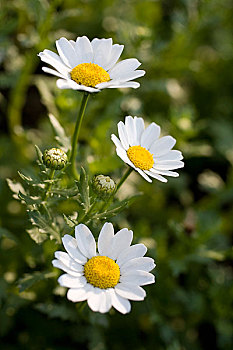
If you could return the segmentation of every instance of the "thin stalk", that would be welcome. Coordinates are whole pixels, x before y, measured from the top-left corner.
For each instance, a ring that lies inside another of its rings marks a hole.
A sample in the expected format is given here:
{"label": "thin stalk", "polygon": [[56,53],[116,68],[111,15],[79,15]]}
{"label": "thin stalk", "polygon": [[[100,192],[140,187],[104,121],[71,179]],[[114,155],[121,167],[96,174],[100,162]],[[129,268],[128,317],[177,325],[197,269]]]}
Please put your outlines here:
{"label": "thin stalk", "polygon": [[76,168],[76,162],[75,162],[77,151],[77,147],[78,139],[81,127],[82,122],[86,107],[89,96],[89,93],[84,92],[83,97],[80,108],[78,116],[76,121],[75,128],[72,139],[72,147],[70,159],[71,166],[72,172],[74,176],[77,180],[79,180],[79,176],[77,171]]}
{"label": "thin stalk", "polygon": [[[49,193],[51,189],[52,185],[52,182],[49,182],[44,194],[43,199],[42,197],[42,202],[46,201],[48,199]],[[50,175],[49,180],[52,180],[54,176],[55,172],[55,170],[51,170],[51,171]]]}
{"label": "thin stalk", "polygon": [[119,189],[129,176],[133,170],[134,169],[130,167],[125,173],[122,177],[121,179],[117,185],[115,191],[113,193],[103,205],[100,211],[101,213],[105,211],[105,209],[109,206],[112,201],[114,196],[115,196]]}

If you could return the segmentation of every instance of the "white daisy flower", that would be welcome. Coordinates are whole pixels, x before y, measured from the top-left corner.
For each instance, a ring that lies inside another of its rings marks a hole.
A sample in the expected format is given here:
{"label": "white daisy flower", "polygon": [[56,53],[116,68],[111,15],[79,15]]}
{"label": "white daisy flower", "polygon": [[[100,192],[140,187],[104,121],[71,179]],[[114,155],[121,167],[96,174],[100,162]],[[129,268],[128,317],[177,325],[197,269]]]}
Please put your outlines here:
{"label": "white daisy flower", "polygon": [[58,88],[63,89],[69,89],[86,91],[91,93],[100,91],[105,88],[137,88],[141,85],[133,80],[146,74],[144,70],[136,70],[141,64],[137,59],[133,58],[117,62],[125,46],[116,44],[112,45],[112,39],[100,39],[96,38],[91,41],[85,36],[82,37],[77,37],[76,41],[68,40],[63,37],[56,41],[58,55],[52,51],[46,49],[38,54],[42,61],[54,67],[55,69],[44,67],[41,69],[45,72],[59,77],[57,84]]}
{"label": "white daisy flower", "polygon": [[151,177],[166,183],[168,180],[161,175],[179,177],[179,173],[170,170],[181,168],[185,165],[181,160],[183,159],[182,153],[179,150],[171,150],[177,141],[171,136],[166,136],[159,138],[160,134],[160,126],[153,122],[145,129],[144,121],[142,118],[127,116],[125,119],[125,125],[121,120],[118,124],[118,132],[120,140],[112,133],[111,138],[115,145],[117,155],[126,163],[134,169],[149,182],[152,182]]}
{"label": "white daisy flower", "polygon": [[125,228],[120,230],[114,236],[114,229],[112,223],[105,223],[102,228],[98,240],[98,253],[97,253],[95,240],[91,232],[86,225],[80,224],[75,227],[75,238],[69,235],[65,235],[62,239],[63,244],[67,252],[56,251],[55,254],[56,259],[52,261],[53,266],[61,269],[67,273],[60,276],[58,281],[61,286],[70,288],[67,293],[67,298],[74,302],[80,302],[86,300],[90,308],[94,311],[102,313],[108,312],[112,306],[123,314],[130,312],[131,307],[130,300],[142,301],[147,294],[141,286],[153,283],[155,282],[154,275],[148,272],[155,268],[154,259],[144,256],[147,250],[146,246],[142,244],[131,245],[133,237],[133,232]]}

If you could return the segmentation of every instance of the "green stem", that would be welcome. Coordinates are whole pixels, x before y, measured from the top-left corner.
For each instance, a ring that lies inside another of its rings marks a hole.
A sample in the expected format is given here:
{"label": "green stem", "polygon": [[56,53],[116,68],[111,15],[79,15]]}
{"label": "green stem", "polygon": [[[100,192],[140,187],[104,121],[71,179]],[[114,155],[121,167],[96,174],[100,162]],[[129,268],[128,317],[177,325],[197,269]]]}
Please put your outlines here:
{"label": "green stem", "polygon": [[[52,185],[52,182],[49,182],[44,194],[43,199],[42,197],[42,202],[46,201],[48,199],[49,193],[51,189]],[[54,176],[55,172],[55,170],[51,170],[51,171],[50,175],[49,180],[52,180]]]}
{"label": "green stem", "polygon": [[115,191],[113,193],[103,205],[100,211],[101,213],[105,211],[105,209],[109,206],[113,199],[113,198],[118,191],[119,189],[129,176],[133,170],[133,168],[129,167],[129,168],[122,177],[118,184],[117,185]]}
{"label": "green stem", "polygon": [[87,212],[79,219],[79,223],[84,223],[88,220],[85,219],[88,219],[89,216],[93,210],[96,206],[96,205],[98,202],[97,198],[92,204]]}
{"label": "green stem", "polygon": [[79,134],[80,131],[83,118],[87,103],[89,95],[89,93],[84,92],[83,98],[81,104],[78,116],[76,121],[74,133],[72,139],[72,147],[70,159],[72,172],[74,176],[77,180],[79,180],[79,176],[77,171],[76,168],[76,164],[75,162],[77,150],[77,146]]}
{"label": "green stem", "polygon": [[133,168],[129,167],[129,168],[125,173],[117,185],[116,192],[115,190],[114,195],[116,194],[116,193],[122,185],[126,180],[133,170]]}

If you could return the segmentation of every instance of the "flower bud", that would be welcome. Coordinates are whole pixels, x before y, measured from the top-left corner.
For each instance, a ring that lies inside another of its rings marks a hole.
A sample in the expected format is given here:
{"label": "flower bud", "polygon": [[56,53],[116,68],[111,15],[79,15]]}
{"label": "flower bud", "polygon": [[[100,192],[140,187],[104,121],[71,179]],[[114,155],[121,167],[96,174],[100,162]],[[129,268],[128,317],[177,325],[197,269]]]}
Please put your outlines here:
{"label": "flower bud", "polygon": [[116,185],[114,181],[108,176],[102,175],[97,175],[93,178],[92,183],[93,191],[97,194],[99,198],[104,198],[108,197],[115,191]]}
{"label": "flower bud", "polygon": [[45,151],[43,155],[43,162],[46,167],[52,169],[56,170],[60,170],[64,168],[67,162],[67,157],[66,153],[62,150],[58,148],[52,148],[50,149]]}

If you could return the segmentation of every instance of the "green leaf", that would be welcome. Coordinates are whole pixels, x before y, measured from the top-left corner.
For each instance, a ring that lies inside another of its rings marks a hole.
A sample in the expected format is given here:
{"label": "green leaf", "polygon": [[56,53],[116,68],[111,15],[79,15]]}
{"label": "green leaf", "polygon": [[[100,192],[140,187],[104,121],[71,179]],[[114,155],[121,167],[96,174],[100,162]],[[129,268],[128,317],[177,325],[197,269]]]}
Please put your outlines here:
{"label": "green leaf", "polygon": [[54,239],[58,242],[56,243],[61,243],[60,233],[57,228],[55,224],[56,223],[51,222],[51,221],[48,216],[44,216],[38,211],[32,210],[34,211],[28,211],[31,223],[39,228],[40,233],[49,235],[50,237],[50,239]]}
{"label": "green leaf", "polygon": [[89,188],[88,177],[84,168],[82,167],[81,166],[80,180],[77,182],[76,183],[79,190],[80,199],[79,200],[82,206],[84,207],[86,213],[89,210],[90,206]]}
{"label": "green leaf", "polygon": [[141,193],[139,193],[133,196],[116,203],[116,204],[112,206],[112,208],[102,213],[98,213],[93,216],[94,219],[108,219],[116,215],[131,204],[135,200],[140,196],[143,194]]}
{"label": "green leaf", "polygon": [[26,195],[22,193],[19,190],[18,197],[28,205],[40,205],[41,203],[41,199],[38,197]]}
{"label": "green leaf", "polygon": [[17,243],[18,241],[18,240],[8,229],[0,227],[0,240],[3,237],[7,238],[11,240],[12,240]]}
{"label": "green leaf", "polygon": [[78,193],[78,191],[76,187],[71,187],[73,188],[63,189],[52,189],[51,192],[53,195],[61,196],[67,198],[73,197],[77,195]]}
{"label": "green leaf", "polygon": [[36,305],[35,304],[35,309],[47,315],[51,318],[59,318],[63,320],[69,320],[73,321],[77,320],[78,316],[77,310],[74,308],[69,308],[65,305],[59,305],[52,303],[41,303]]}
{"label": "green leaf", "polygon": [[69,227],[73,228],[79,223],[76,221],[72,218],[70,217],[72,216],[66,216],[64,213],[63,216],[66,223]]}
{"label": "green leaf", "polygon": [[12,179],[6,179],[7,182],[10,189],[14,194],[13,193],[13,198],[14,198],[18,200],[19,200],[18,195],[20,191],[21,193],[26,195],[26,192],[24,188],[21,184],[21,183],[16,182],[11,180]]}
{"label": "green leaf", "polygon": [[39,147],[36,145],[35,146],[35,147],[37,154],[38,159],[41,164],[43,164],[43,157],[42,159],[43,155],[43,154]]}
{"label": "green leaf", "polygon": [[56,135],[55,138],[59,144],[61,146],[67,151],[71,147],[69,138],[67,137],[63,128],[55,117],[50,112],[49,117],[50,121],[55,134]]}
{"label": "green leaf", "polygon": [[31,274],[25,274],[24,277],[20,278],[17,284],[18,288],[19,288],[19,292],[22,292],[31,287],[36,283],[42,280],[53,277],[56,275],[52,272],[39,272],[37,271]]}
{"label": "green leaf", "polygon": [[32,239],[38,244],[40,244],[45,241],[48,237],[48,235],[44,233],[40,232],[39,228],[35,226],[35,227],[26,230]]}
{"label": "green leaf", "polygon": [[18,172],[19,176],[23,179],[22,180],[26,182],[28,186],[36,187],[42,190],[43,189],[45,188],[45,184],[44,183],[39,180],[41,179],[39,179],[34,176],[33,177],[24,175],[24,174],[19,171]]}

